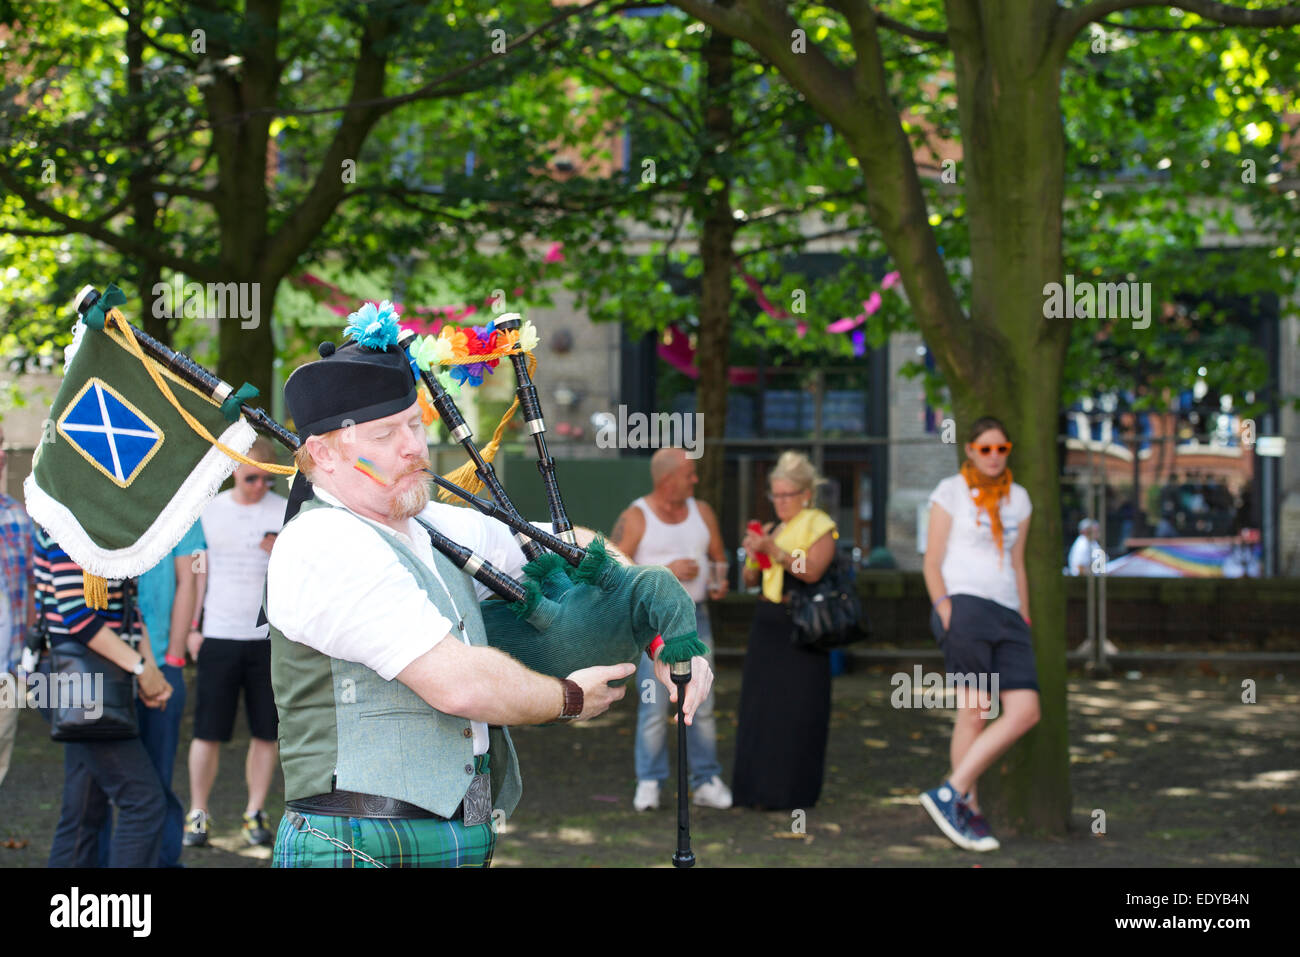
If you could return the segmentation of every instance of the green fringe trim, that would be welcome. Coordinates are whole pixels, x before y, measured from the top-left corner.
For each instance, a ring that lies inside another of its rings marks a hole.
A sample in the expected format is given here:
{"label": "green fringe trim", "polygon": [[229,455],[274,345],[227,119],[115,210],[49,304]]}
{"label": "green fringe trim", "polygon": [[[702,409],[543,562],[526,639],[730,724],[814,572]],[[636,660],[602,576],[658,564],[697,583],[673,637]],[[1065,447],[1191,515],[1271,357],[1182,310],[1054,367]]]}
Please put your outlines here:
{"label": "green fringe trim", "polygon": [[607,554],[604,536],[598,535],[586,549],[587,553],[578,566],[570,571],[570,576],[575,583],[583,583],[596,584],[599,576],[608,563],[614,560]]}
{"label": "green fringe trim", "polygon": [[550,551],[524,565],[523,570],[530,580],[544,581],[558,570],[568,567],[567,562],[560,556]]}
{"label": "green fringe trim", "polygon": [[[523,583],[526,593],[525,597],[522,601],[510,603],[510,609],[515,616],[521,620],[525,620],[533,613],[543,596],[540,584],[532,578],[528,578]],[[541,562],[546,556],[535,561]]]}
{"label": "green fringe trim", "polygon": [[697,637],[697,632],[692,631],[677,637],[666,639],[657,659],[667,664],[671,664],[688,660],[695,656],[706,656],[709,648]]}

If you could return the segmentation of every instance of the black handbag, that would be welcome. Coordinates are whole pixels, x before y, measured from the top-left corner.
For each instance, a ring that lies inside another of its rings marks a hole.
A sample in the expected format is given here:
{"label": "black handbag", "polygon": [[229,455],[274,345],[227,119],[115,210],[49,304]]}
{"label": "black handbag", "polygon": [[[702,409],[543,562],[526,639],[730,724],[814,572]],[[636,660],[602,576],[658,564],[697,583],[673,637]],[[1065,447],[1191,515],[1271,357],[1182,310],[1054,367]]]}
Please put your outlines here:
{"label": "black handbag", "polygon": [[855,575],[850,557],[838,553],[818,582],[809,584],[791,576],[790,610],[794,625],[793,644],[812,649],[828,650],[852,644],[867,637],[869,626],[855,587]]}
{"label": "black handbag", "polygon": [[[95,652],[82,643],[72,640],[53,645],[50,654],[50,680],[48,691],[51,721],[51,739],[57,741],[98,741],[130,739],[138,736],[138,720],[135,702],[137,693],[136,676]],[[123,622],[129,625],[133,611],[129,583],[124,583]]]}

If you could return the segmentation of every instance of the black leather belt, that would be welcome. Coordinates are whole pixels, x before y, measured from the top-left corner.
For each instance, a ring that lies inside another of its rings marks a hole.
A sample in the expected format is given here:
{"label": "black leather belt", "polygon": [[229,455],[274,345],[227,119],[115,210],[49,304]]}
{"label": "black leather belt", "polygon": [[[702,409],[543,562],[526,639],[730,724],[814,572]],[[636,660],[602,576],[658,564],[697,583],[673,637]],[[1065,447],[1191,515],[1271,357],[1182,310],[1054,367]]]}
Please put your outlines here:
{"label": "black leather belt", "polygon": [[453,820],[462,818],[462,806],[458,805],[451,818],[445,818],[413,804],[394,798],[342,790],[330,792],[286,802],[286,808],[300,812],[332,816],[389,819],[426,819]]}

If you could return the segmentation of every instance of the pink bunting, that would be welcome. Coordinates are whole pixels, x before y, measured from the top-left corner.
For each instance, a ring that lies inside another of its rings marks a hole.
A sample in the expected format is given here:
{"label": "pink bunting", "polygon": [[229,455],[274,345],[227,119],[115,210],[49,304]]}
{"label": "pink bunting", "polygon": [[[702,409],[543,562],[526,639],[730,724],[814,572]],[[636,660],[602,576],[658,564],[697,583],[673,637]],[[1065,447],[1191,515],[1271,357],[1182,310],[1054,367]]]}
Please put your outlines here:
{"label": "pink bunting", "polygon": [[[695,350],[691,348],[688,337],[677,325],[670,325],[667,330],[669,342],[665,344],[661,338],[657,346],[657,355],[663,360],[691,379],[698,379],[701,374],[694,361]],[[757,369],[753,367],[729,367],[728,372],[728,383],[733,386],[754,385],[758,379]]]}
{"label": "pink bunting", "polygon": [[881,289],[888,290],[900,280],[901,276],[900,272],[896,270],[887,274],[881,281]]}
{"label": "pink bunting", "polygon": [[854,317],[841,318],[832,323],[827,326],[827,331],[831,333],[840,333],[849,331],[864,322],[867,318],[866,314],[860,314]]}

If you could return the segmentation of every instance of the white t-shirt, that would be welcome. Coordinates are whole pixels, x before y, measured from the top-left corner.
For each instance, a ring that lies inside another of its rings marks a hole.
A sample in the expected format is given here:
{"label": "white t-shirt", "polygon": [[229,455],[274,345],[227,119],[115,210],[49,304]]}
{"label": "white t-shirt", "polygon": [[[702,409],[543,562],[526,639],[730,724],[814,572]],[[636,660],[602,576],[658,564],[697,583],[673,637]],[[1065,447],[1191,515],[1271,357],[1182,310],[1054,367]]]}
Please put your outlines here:
{"label": "white t-shirt", "polygon": [[[1099,544],[1091,539],[1086,535],[1080,534],[1070,548],[1068,559],[1068,566],[1071,575],[1088,574],[1087,568],[1092,564],[1094,557],[1100,555],[1102,559],[1102,567],[1104,572],[1105,554]],[[1085,572],[1081,573],[1077,570],[1079,566],[1085,566]]]}
{"label": "white t-shirt", "polygon": [[236,502],[230,490],[217,495],[203,512],[200,519],[206,544],[207,583],[204,604],[203,636],[239,640],[268,639],[268,626],[257,624],[262,604],[263,590],[270,555],[260,547],[266,532],[280,532],[287,503],[285,498],[268,491],[257,504],[242,505]]}
{"label": "white t-shirt", "polygon": [[929,502],[941,506],[953,519],[941,571],[947,594],[968,594],[992,600],[1018,611],[1020,603],[1015,573],[1012,562],[1012,549],[1019,537],[1020,524],[1031,516],[1032,507],[1027,491],[1017,483],[1012,482],[1010,494],[1000,502],[1000,515],[1003,529],[1001,566],[987,509],[976,509],[972,492],[963,476],[959,473],[941,481],[929,497]]}
{"label": "white t-shirt", "polygon": [[[413,551],[441,583],[427,532],[412,519],[403,535],[379,523],[337,508],[310,510],[291,522],[277,539],[268,568],[267,616],[284,636],[334,658],[358,662],[389,681],[454,630],[454,624],[436,608],[381,536],[392,535]],[[464,508],[431,501],[419,516],[456,543],[469,548],[508,576],[518,577],[526,559],[507,525]],[[471,722],[476,755],[488,751],[487,727],[481,722]],[[326,503],[339,505],[339,500],[318,486],[314,494]],[[492,593],[474,581],[476,597],[481,600]]]}

